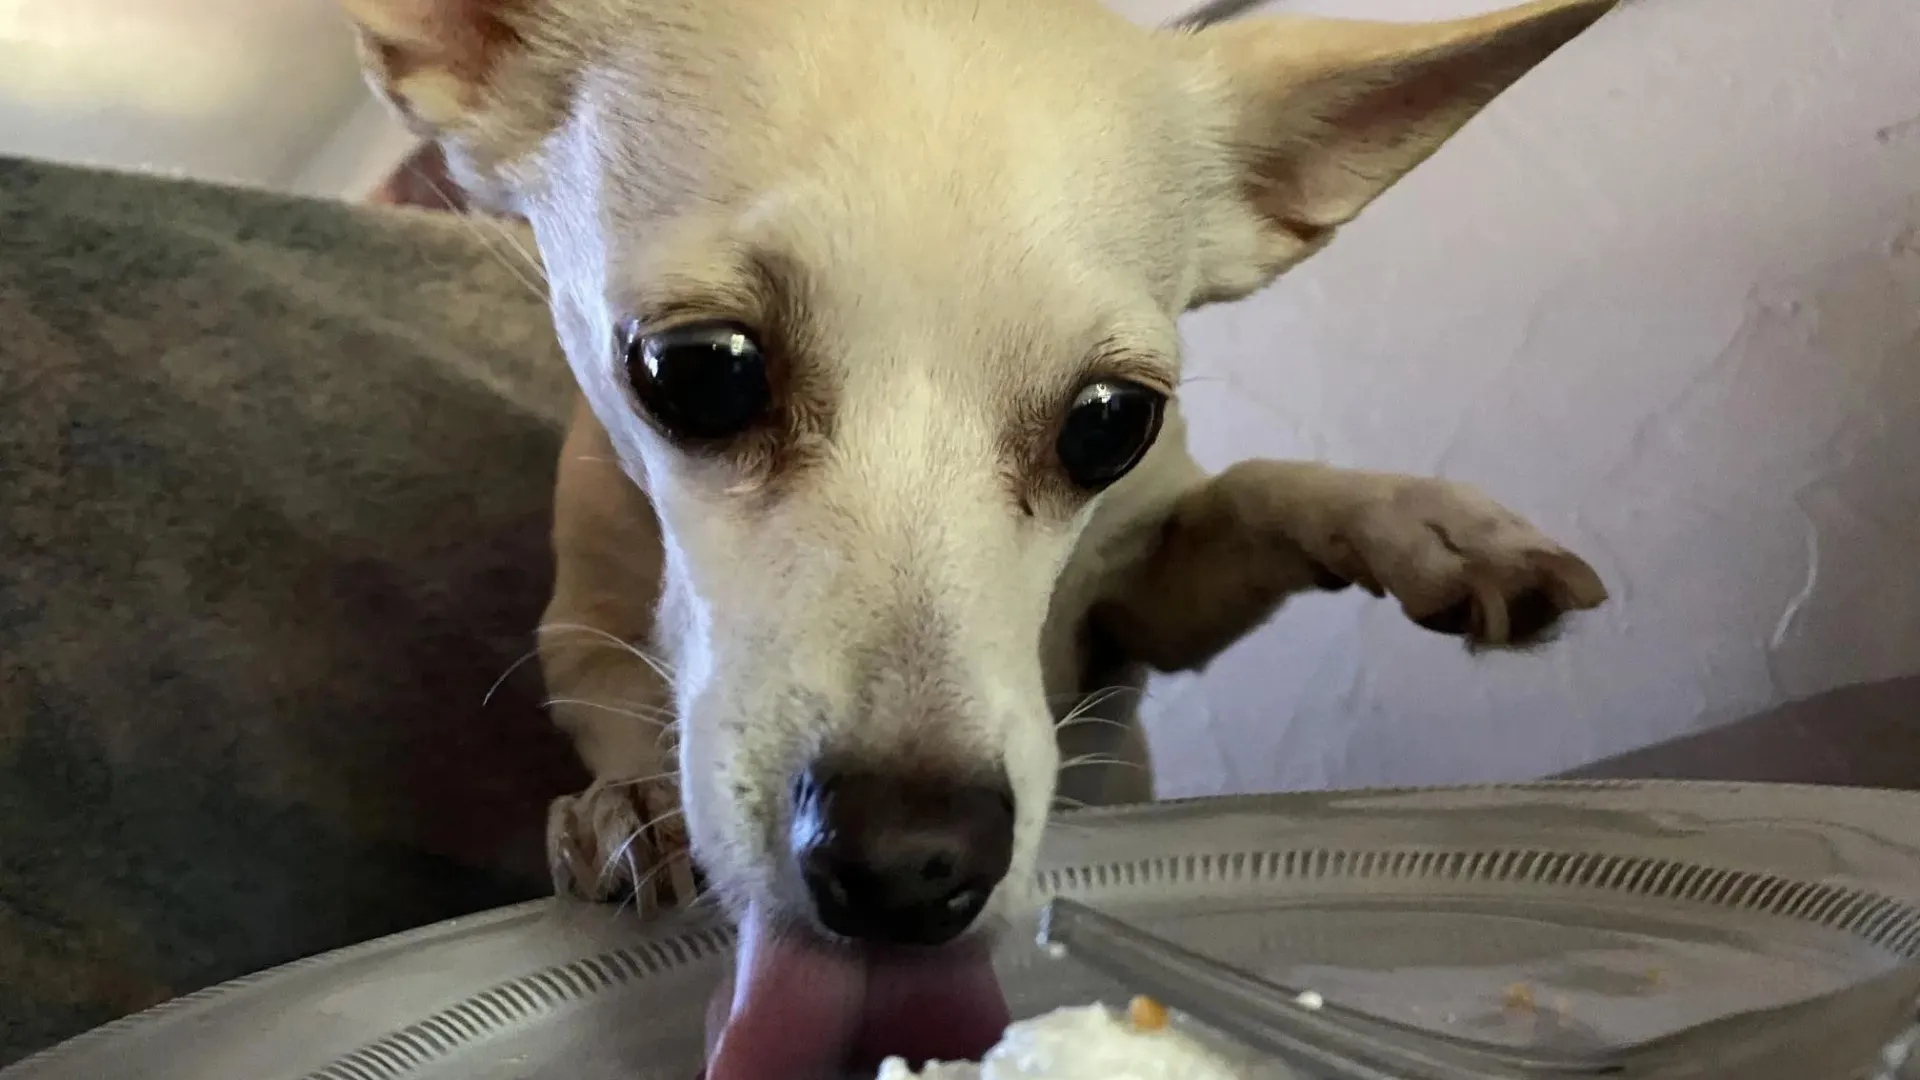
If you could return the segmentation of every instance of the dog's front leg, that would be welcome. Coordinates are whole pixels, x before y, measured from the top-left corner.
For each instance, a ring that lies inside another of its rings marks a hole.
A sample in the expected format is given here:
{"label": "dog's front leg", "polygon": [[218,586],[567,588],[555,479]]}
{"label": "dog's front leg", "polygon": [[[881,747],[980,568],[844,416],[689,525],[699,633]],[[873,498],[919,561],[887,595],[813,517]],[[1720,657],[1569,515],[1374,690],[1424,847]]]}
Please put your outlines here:
{"label": "dog's front leg", "polygon": [[558,471],[554,524],[555,588],[540,631],[539,652],[552,716],[572,741],[594,781],[583,793],[557,798],[550,808],[547,842],[557,892],[602,902],[630,895],[643,914],[692,901],[698,885],[681,813],[680,785],[674,768],[672,699],[669,673],[661,660],[649,654],[661,589],[663,557],[659,524],[645,496],[622,471],[604,431],[582,402],[566,441]]}
{"label": "dog's front leg", "polygon": [[1130,572],[1119,575],[1093,612],[1094,621],[1129,656],[1165,672],[1197,669],[1267,618],[1286,597],[1296,592],[1359,585],[1377,596],[1393,596],[1412,620],[1430,630],[1463,636],[1474,647],[1519,647],[1538,642],[1566,613],[1595,607],[1606,599],[1606,587],[1588,564],[1473,487],[1443,480],[1343,469],[1311,463],[1258,460],[1239,463],[1178,499],[1154,547]]}
{"label": "dog's front leg", "polygon": [[642,915],[691,902],[698,890],[681,811],[680,788],[672,768],[667,685],[646,661],[626,651],[625,644],[550,608],[551,618],[542,633],[551,712],[557,724],[569,734],[594,779],[586,791],[556,798],[549,808],[546,848],[557,894],[597,901],[618,900],[630,896]]}

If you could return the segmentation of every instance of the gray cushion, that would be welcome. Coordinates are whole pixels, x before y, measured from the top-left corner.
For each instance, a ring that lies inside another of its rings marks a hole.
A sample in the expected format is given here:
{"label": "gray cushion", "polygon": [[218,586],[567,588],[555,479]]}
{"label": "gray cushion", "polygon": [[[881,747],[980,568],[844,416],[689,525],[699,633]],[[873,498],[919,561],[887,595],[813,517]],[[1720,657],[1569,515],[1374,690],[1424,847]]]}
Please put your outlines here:
{"label": "gray cushion", "polygon": [[160,999],[307,954],[546,890],[541,840],[545,801],[584,782],[567,748],[538,711],[538,679],[525,669],[489,702],[488,686],[525,653],[548,586],[551,483],[570,386],[541,302],[498,240],[455,218],[296,200],[263,193],[0,159],[0,1061]]}

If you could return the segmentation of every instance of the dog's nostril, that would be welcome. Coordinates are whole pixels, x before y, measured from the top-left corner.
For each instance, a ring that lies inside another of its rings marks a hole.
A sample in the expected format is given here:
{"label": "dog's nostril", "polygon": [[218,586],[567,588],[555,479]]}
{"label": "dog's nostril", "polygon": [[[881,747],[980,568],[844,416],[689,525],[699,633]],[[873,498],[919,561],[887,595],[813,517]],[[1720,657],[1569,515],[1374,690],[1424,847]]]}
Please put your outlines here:
{"label": "dog's nostril", "polygon": [[808,883],[810,888],[836,907],[847,907],[851,900],[845,885],[837,875],[830,873],[817,873],[808,876]]}
{"label": "dog's nostril", "polygon": [[834,779],[832,774],[815,768],[806,768],[795,774],[790,784],[790,798],[796,807],[829,795]]}
{"label": "dog's nostril", "polygon": [[958,936],[976,919],[1010,868],[1014,826],[1013,804],[998,776],[986,783],[935,776],[825,770],[817,767],[807,771],[807,798],[796,800],[792,832],[795,857],[821,923],[831,932],[850,938],[899,944],[938,945]]}

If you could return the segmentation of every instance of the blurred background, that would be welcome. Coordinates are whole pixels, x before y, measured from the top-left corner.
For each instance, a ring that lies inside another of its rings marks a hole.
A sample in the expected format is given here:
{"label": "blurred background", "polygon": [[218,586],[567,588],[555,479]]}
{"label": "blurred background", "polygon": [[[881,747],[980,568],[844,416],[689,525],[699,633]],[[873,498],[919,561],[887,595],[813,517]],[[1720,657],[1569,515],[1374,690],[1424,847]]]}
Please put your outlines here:
{"label": "blurred background", "polygon": [[411,140],[372,99],[358,75],[352,40],[336,0],[0,0],[0,152],[192,176],[329,197],[359,198],[373,189],[411,146]]}

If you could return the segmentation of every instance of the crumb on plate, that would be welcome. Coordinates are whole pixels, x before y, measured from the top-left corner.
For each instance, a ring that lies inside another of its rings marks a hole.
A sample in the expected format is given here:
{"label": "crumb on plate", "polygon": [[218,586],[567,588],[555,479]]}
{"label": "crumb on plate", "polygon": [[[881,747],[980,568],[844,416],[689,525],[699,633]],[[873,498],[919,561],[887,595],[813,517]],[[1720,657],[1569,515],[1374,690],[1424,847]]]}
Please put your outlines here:
{"label": "crumb on plate", "polygon": [[1135,1030],[1143,1032],[1153,1032],[1165,1029],[1169,1022],[1168,1012],[1164,1005],[1147,996],[1134,996],[1128,1005],[1128,1020]]}

